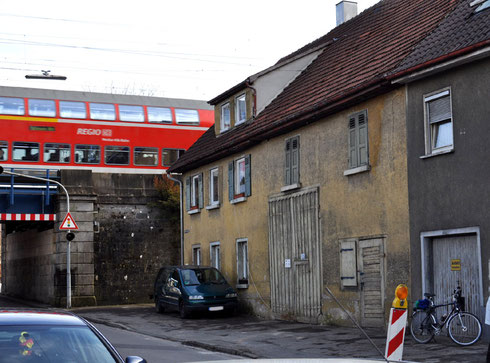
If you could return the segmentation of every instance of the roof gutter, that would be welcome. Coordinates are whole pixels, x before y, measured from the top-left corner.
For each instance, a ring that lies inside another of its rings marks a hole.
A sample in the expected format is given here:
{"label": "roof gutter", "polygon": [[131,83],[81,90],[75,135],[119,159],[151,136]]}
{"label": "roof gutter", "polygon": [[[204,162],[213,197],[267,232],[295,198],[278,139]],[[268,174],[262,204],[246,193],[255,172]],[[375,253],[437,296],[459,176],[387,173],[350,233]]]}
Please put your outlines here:
{"label": "roof gutter", "polygon": [[435,73],[480,59],[490,56],[490,40],[486,40],[479,43],[474,44],[470,46],[442,56],[391,75],[386,77],[394,83],[404,84],[411,82],[429,75]]}

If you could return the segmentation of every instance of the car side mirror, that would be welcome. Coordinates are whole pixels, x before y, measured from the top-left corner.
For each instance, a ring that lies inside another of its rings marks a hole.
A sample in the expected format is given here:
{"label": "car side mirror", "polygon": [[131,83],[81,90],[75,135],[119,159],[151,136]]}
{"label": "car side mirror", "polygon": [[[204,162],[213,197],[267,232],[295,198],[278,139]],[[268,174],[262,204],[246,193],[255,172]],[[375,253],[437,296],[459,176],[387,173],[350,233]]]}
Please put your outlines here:
{"label": "car side mirror", "polygon": [[140,357],[136,356],[128,356],[125,360],[126,363],[146,363],[148,362],[144,359]]}

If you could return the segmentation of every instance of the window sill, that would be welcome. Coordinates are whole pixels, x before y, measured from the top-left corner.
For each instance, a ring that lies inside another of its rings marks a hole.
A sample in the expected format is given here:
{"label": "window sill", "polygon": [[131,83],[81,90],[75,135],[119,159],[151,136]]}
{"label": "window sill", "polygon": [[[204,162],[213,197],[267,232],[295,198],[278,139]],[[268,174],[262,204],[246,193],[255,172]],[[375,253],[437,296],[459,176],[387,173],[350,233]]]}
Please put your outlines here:
{"label": "window sill", "polygon": [[370,165],[363,165],[358,167],[350,169],[344,171],[344,176],[347,176],[364,172],[368,171],[371,169]]}
{"label": "window sill", "polygon": [[249,287],[248,283],[246,284],[237,284],[236,287],[238,289],[245,289]]}
{"label": "window sill", "polygon": [[282,192],[286,192],[292,190],[298,189],[302,187],[301,183],[294,183],[296,184],[291,184],[283,187],[279,190]]}
{"label": "window sill", "polygon": [[454,151],[454,148],[450,148],[450,149],[441,150],[434,152],[433,153],[421,156],[418,158],[423,159],[430,158],[435,156],[442,155],[455,152]]}
{"label": "window sill", "polygon": [[243,196],[235,198],[230,201],[231,204],[235,204],[239,203],[244,202],[248,199],[246,198],[248,197]]}
{"label": "window sill", "polygon": [[216,204],[214,204],[206,206],[206,210],[211,210],[220,208],[220,204],[218,203]]}
{"label": "window sill", "polygon": [[200,209],[198,208],[194,209],[192,209],[186,212],[191,215],[191,214],[195,214],[200,213]]}

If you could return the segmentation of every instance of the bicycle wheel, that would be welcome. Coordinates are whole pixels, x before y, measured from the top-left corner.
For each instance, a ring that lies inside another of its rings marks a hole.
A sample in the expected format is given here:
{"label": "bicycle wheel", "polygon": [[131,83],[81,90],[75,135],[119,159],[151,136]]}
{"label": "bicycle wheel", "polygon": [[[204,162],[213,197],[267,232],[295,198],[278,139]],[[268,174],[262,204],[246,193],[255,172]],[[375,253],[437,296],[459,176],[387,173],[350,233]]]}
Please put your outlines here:
{"label": "bicycle wheel", "polygon": [[448,330],[450,338],[457,344],[464,346],[468,346],[473,344],[479,340],[481,336],[482,332],[482,326],[480,321],[474,314],[467,312],[460,312],[452,316],[448,322]]}
{"label": "bicycle wheel", "polygon": [[410,332],[415,341],[423,344],[427,343],[432,339],[434,335],[434,331],[433,327],[436,323],[436,319],[433,314],[422,310],[418,310],[413,313],[410,326]]}

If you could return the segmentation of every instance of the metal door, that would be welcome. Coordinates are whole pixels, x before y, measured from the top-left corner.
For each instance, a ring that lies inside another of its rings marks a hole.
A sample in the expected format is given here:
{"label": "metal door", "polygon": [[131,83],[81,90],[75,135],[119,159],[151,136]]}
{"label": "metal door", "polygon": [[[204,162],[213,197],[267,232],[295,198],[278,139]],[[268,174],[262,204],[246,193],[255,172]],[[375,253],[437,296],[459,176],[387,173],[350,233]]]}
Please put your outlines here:
{"label": "metal door", "polygon": [[457,285],[462,286],[462,294],[465,299],[466,310],[478,315],[480,314],[480,297],[479,295],[481,290],[479,274],[479,256],[475,234],[463,235],[432,238],[432,247],[433,281],[432,279],[433,292],[436,296],[435,301],[438,303],[446,303],[451,301],[453,291]]}
{"label": "metal door", "polygon": [[271,303],[273,313],[280,318],[311,322],[316,322],[321,312],[321,250],[319,234],[318,213],[318,188],[310,188],[291,195],[271,197],[269,201],[269,250],[271,274]]}
{"label": "metal door", "polygon": [[358,254],[360,290],[361,310],[361,325],[368,327],[384,327],[385,323],[384,310],[384,256],[383,239],[377,238],[378,239],[360,240],[359,243]]}

